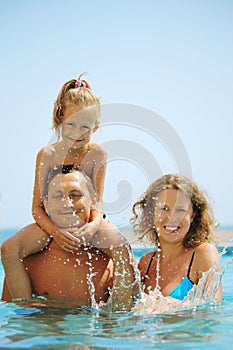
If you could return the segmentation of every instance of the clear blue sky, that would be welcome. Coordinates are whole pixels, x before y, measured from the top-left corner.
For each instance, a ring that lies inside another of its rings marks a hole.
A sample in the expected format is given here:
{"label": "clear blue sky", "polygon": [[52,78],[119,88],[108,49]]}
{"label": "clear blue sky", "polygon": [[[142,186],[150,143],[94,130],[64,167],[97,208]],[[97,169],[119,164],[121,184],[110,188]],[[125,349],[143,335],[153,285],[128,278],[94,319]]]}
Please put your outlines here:
{"label": "clear blue sky", "polygon": [[[1,214],[0,228],[24,226],[32,221],[31,207],[35,160],[37,151],[49,142],[52,136],[51,125],[53,103],[62,84],[82,72],[88,72],[87,78],[104,105],[102,121],[104,125],[95,137],[98,142],[104,143],[110,152],[110,160],[108,168],[105,191],[106,209],[110,208],[109,218],[118,225],[126,225],[129,221],[132,202],[146,189],[147,181],[161,173],[179,170],[185,172],[187,166],[195,181],[208,192],[214,203],[215,216],[224,225],[232,225],[233,169],[232,155],[233,147],[233,2],[229,0],[179,0],[111,1],[47,0],[33,1],[2,0],[0,7],[1,64],[1,170],[0,174]],[[113,204],[121,199],[122,210],[115,210]],[[154,162],[159,171],[154,173],[150,165]],[[151,114],[156,113],[155,120],[151,122]],[[167,133],[161,136],[163,125]],[[126,152],[135,150],[134,154]]]}

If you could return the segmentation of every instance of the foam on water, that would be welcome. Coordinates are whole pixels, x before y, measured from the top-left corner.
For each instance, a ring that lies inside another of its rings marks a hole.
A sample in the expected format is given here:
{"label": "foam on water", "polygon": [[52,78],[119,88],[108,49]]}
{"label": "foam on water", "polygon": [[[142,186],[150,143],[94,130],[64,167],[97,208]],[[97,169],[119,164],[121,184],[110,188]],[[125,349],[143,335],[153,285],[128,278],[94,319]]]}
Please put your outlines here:
{"label": "foam on water", "polygon": [[[12,303],[0,303],[0,325],[1,329],[0,340],[1,348],[8,349],[27,349],[32,348],[38,350],[43,347],[47,349],[104,349],[138,349],[160,348],[165,349],[188,349],[197,350],[203,347],[207,350],[228,349],[233,340],[230,330],[233,326],[232,270],[232,250],[228,250],[227,254],[223,254],[221,276],[217,276],[216,284],[223,276],[223,293],[224,299],[221,305],[211,302],[196,306],[191,304],[175,310],[170,309],[152,314],[137,314],[133,311],[129,312],[117,313],[107,310],[85,307],[77,307],[68,301],[60,300],[55,301],[44,298],[40,298],[37,303],[28,302],[23,306]],[[147,252],[141,248],[133,252],[138,257]],[[201,295],[197,293],[196,298]]]}
{"label": "foam on water", "polygon": [[[154,314],[148,313],[144,306],[144,314],[137,314],[136,311],[117,313],[102,309],[100,305],[95,305],[95,308],[83,307],[77,307],[75,303],[71,304],[69,300],[50,300],[42,297],[37,300],[25,302],[22,306],[15,303],[0,302],[0,349],[39,349],[43,347],[47,349],[99,349],[138,349],[160,348],[165,349],[188,349],[197,350],[203,347],[207,350],[228,349],[232,341],[233,315],[232,281],[233,269],[232,246],[227,249],[222,250],[221,259],[222,269],[220,275],[212,275],[207,285],[203,282],[208,276],[204,276],[197,289],[187,296],[187,300],[183,301],[179,307],[173,308],[168,304],[167,311],[163,310],[166,301],[156,305]],[[201,286],[216,285],[223,279],[223,301],[220,305],[211,300],[212,291],[201,294]],[[149,250],[142,248],[133,250],[137,260]],[[145,305],[149,296],[142,294],[142,301]],[[1,266],[0,271],[1,284],[3,279],[3,270]],[[199,303],[201,295],[205,298],[205,303]],[[152,302],[156,301],[151,295]]]}
{"label": "foam on water", "polygon": [[[137,300],[136,304],[134,308],[136,314],[158,314],[186,310],[193,310],[199,307],[214,305],[218,305],[222,302],[218,300],[217,301],[215,296],[219,286],[222,281],[222,277],[227,269],[233,262],[233,258],[231,258],[228,263],[224,266],[220,272],[216,272],[216,267],[214,264],[208,271],[204,273],[198,284],[193,286],[184,300],[170,301],[169,298],[164,297],[160,291],[158,280],[158,271],[157,269],[156,286],[155,290],[151,291],[147,294],[143,292],[141,298]],[[220,257],[227,251],[223,250]]]}

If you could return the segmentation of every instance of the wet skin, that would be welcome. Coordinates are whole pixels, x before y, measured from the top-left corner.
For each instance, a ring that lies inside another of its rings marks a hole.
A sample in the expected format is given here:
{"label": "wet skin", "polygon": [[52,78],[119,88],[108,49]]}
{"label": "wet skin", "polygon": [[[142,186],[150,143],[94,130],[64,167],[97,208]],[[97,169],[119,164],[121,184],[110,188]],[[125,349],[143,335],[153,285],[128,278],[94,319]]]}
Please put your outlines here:
{"label": "wet skin", "polygon": [[[109,295],[108,290],[112,287],[113,269],[113,264],[109,257],[95,248],[86,247],[82,244],[76,245],[76,249],[72,253],[61,249],[53,239],[46,250],[33,255],[25,259],[24,264],[26,268],[31,282],[33,293],[40,295],[60,296],[79,299],[76,305],[91,305],[91,298],[88,280],[91,273],[95,289],[95,298],[98,303],[101,300],[106,301]],[[79,227],[89,220],[90,212],[90,207],[92,200],[84,178],[78,171],[72,173],[56,175],[50,182],[48,190],[48,197],[45,201],[45,208],[52,221],[59,226],[61,230],[68,231]],[[6,301],[10,301],[8,290],[5,283],[2,299]],[[108,230],[108,223],[103,221],[99,230],[104,229]],[[32,236],[34,230],[38,229],[37,225],[33,224],[30,227]],[[23,231],[21,231],[20,235],[24,235]]]}

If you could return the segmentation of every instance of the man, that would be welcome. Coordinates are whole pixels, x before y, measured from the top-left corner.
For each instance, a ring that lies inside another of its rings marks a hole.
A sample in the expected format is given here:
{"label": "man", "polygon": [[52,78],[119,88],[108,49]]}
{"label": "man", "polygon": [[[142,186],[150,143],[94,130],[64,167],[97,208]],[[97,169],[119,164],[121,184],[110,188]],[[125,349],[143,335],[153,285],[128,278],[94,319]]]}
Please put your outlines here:
{"label": "man", "polygon": [[[80,242],[76,237],[77,243],[72,253],[60,248],[53,239],[46,249],[25,259],[24,264],[31,282],[33,293],[37,295],[44,295],[52,298],[59,297],[64,297],[75,302],[76,306],[86,305],[93,306],[93,302],[107,301],[111,293],[111,301],[113,309],[118,310],[130,309],[132,305],[132,300],[134,280],[134,273],[130,258],[130,252],[127,243],[115,226],[103,219],[101,225],[90,245],[85,242]],[[54,169],[49,174],[45,192],[44,205],[46,213],[65,235],[73,235],[74,229],[79,228],[89,221],[91,208],[95,203],[95,196],[91,180],[86,174],[71,167],[62,166]],[[11,301],[6,283],[4,284],[2,300]],[[37,226],[33,224],[28,227],[33,232]],[[17,234],[23,235],[23,230]]]}

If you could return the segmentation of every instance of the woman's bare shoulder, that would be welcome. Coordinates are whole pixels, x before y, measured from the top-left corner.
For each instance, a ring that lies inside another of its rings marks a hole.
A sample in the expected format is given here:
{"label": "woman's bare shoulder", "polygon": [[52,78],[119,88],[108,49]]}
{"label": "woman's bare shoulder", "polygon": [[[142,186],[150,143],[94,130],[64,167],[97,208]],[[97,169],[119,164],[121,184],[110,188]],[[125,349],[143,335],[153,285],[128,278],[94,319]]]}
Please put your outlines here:
{"label": "woman's bare shoulder", "polygon": [[218,253],[218,249],[217,248],[214,244],[207,242],[205,242],[198,246],[195,250],[195,254],[199,256],[199,257],[204,256],[208,254],[214,254]]}
{"label": "woman's bare shoulder", "polygon": [[147,269],[149,263],[155,253],[156,252],[152,251],[147,253],[146,253],[140,258],[138,266],[139,268],[139,270],[143,270]]}
{"label": "woman's bare shoulder", "polygon": [[203,243],[195,249],[195,254],[194,265],[201,271],[207,271],[214,263],[219,262],[219,256],[218,249],[211,243]]}

